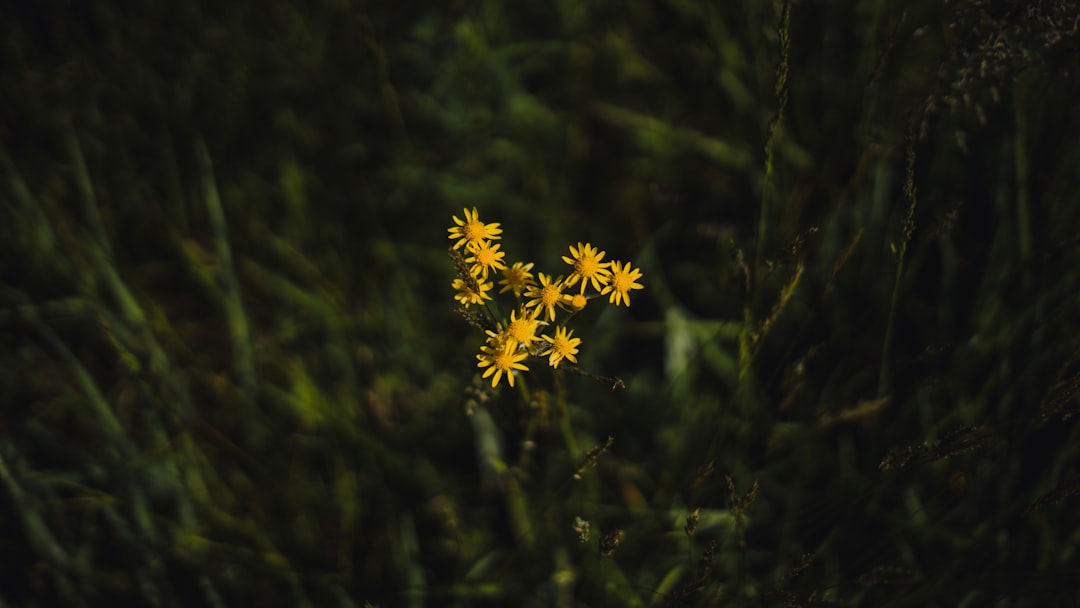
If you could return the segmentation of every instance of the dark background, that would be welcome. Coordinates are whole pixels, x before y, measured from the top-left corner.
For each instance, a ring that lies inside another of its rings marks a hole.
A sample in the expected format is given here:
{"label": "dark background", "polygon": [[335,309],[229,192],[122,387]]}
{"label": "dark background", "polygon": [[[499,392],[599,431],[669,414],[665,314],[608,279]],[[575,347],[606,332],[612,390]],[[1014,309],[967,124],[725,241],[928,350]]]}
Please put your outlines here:
{"label": "dark background", "polygon": [[[1078,330],[1078,18],[1075,2],[580,2],[269,2],[11,3],[0,12],[0,601],[7,605],[572,606],[718,605],[845,606],[1076,605],[1076,549]],[[592,303],[573,320],[582,370],[626,380],[625,390],[534,362],[513,391],[475,378],[481,335],[455,311],[446,227],[475,205],[484,221],[501,223],[508,261],[535,261],[537,271],[563,275],[569,245],[588,241],[645,273],[629,308]],[[590,522],[590,536],[580,541],[574,518]],[[693,536],[684,531],[689,514],[700,508]]]}

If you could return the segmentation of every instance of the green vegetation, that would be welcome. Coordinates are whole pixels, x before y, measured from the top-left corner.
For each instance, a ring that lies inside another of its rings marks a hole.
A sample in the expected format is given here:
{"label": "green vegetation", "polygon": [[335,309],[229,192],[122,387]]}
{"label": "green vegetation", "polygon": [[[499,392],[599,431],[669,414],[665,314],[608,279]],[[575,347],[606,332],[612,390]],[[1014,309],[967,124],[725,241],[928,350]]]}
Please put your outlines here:
{"label": "green vegetation", "polygon": [[[0,15],[0,491],[0,606],[1040,606],[1077,604],[1080,351],[1080,112],[1080,7],[1067,0],[890,3],[606,1],[371,3],[144,3],[121,10],[101,3],[10,3]],[[589,305],[574,315],[577,365],[538,366],[493,389],[475,357],[485,336],[456,310],[450,217],[473,208],[514,236],[513,255],[549,273],[573,243],[595,243],[642,274],[632,307]]]}

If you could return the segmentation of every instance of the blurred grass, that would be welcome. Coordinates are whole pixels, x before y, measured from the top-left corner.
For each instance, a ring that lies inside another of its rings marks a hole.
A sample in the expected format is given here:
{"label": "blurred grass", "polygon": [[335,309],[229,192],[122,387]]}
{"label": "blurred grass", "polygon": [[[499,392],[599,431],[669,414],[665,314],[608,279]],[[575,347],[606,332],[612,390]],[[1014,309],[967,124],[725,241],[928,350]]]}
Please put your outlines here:
{"label": "blurred grass", "polygon": [[[599,2],[366,6],[327,0],[311,4],[25,5],[1,8],[0,248],[0,602],[12,605],[590,606],[703,605],[1070,605],[1078,539],[1069,518],[1077,487],[1078,285],[1076,6],[1070,2],[910,4]],[[474,376],[479,336],[453,311],[446,234],[451,215],[472,207],[503,226],[507,256],[555,273],[568,244],[587,241],[643,269],[645,286],[630,308],[590,307],[575,318],[584,369],[626,379],[626,390],[537,368],[514,390],[490,390]],[[601,559],[599,541],[625,531],[612,556]],[[578,517],[591,525],[585,543],[573,529]],[[700,507],[693,537],[683,529]]]}

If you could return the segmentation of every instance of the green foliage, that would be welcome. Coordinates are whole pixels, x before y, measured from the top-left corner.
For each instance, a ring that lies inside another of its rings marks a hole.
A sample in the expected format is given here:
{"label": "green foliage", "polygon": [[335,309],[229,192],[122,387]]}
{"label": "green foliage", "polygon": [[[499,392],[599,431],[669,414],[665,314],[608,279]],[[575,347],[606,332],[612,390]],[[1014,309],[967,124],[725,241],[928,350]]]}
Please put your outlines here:
{"label": "green foliage", "polygon": [[[297,606],[1062,605],[1076,601],[1078,454],[1080,206],[1077,6],[1064,0],[885,3],[575,2],[350,3],[328,0],[312,3],[146,3],[133,7],[17,3],[0,10],[0,277],[0,603],[7,605]],[[542,366],[512,388],[493,388],[476,373],[476,331],[454,311],[445,219],[467,207],[503,223],[520,257],[554,268],[568,243],[595,242],[645,274],[632,308],[587,307],[574,317],[582,367],[625,380],[626,390]]]}

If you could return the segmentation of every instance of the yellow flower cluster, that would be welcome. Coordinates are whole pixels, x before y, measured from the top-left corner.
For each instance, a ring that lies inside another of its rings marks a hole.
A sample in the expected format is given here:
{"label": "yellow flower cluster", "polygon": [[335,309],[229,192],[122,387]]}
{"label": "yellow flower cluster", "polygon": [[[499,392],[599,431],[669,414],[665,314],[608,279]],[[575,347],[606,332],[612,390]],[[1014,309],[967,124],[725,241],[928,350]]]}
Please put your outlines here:
{"label": "yellow flower cluster", "polygon": [[[453,216],[454,227],[449,228],[449,239],[455,242],[450,250],[460,273],[451,286],[457,291],[455,298],[467,311],[473,304],[483,308],[485,315],[478,318],[487,323],[487,341],[477,356],[479,368],[486,368],[482,377],[492,377],[493,388],[505,374],[509,386],[514,386],[515,371],[529,371],[523,362],[530,357],[545,359],[555,369],[564,359],[575,364],[580,341],[564,324],[556,325],[550,335],[536,333],[556,320],[558,310],[573,314],[585,307],[589,299],[608,294],[610,303],[630,305],[630,291],[644,288],[638,281],[642,276],[640,270],[618,261],[603,262],[606,253],[587,243],[569,246],[569,255],[561,259],[573,269],[568,275],[553,276],[540,272],[533,274],[534,263],[515,262],[507,267],[504,252],[493,242],[501,239],[501,224],[481,222],[476,207],[464,210],[464,220]],[[496,273],[501,273],[499,294],[511,292],[518,303],[508,319],[496,319],[487,305],[492,299]]]}

